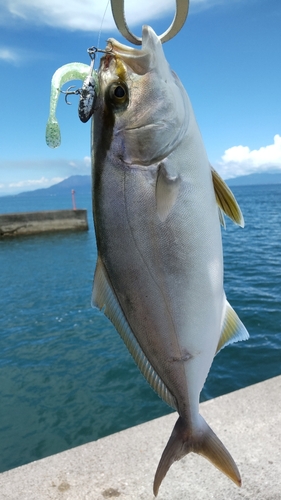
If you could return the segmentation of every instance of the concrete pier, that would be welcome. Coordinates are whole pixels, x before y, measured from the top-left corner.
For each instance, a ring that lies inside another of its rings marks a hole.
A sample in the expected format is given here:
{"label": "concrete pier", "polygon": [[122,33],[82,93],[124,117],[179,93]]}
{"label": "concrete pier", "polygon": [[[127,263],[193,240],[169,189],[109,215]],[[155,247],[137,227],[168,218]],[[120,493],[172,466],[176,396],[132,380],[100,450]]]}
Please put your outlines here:
{"label": "concrete pier", "polygon": [[[281,376],[206,402],[200,405],[200,411],[206,420],[227,447],[238,465],[242,478],[242,487],[238,488],[227,478],[202,457],[192,454],[173,464],[161,486],[157,499],[166,500],[281,500]],[[169,415],[76,448],[0,474],[0,500],[104,500],[109,498],[121,500],[153,500],[152,486],[154,475],[162,452],[169,437],[177,417],[174,413]]]}
{"label": "concrete pier", "polygon": [[11,237],[22,235],[26,235],[43,233],[57,231],[73,231],[88,230],[87,210],[77,209],[75,210],[55,210],[51,211],[29,212],[2,214],[0,216],[0,238]]}

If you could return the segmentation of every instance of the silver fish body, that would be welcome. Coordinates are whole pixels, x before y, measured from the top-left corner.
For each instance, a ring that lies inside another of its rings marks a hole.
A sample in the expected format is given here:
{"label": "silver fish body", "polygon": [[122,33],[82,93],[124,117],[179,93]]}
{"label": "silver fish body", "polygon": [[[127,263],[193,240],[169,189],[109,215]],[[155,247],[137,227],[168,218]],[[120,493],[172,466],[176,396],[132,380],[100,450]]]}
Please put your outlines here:
{"label": "silver fish body", "polygon": [[132,49],[110,39],[111,52],[102,58],[99,73],[99,93],[96,97],[93,133],[93,206],[98,252],[98,259],[94,282],[93,301],[112,321],[147,380],[163,399],[178,411],[179,417],[159,464],[154,481],[155,496],[171,464],[191,451],[204,455],[239,485],[241,481],[238,470],[230,454],[199,414],[199,396],[216,352],[225,344],[247,338],[247,331],[226,300],[223,288],[223,261],[220,222],[223,210],[242,226],[242,216],[232,194],[210,165],[188,96],[178,78],[170,69],[164,55],[161,43],[151,28],[144,26],[142,50]]}

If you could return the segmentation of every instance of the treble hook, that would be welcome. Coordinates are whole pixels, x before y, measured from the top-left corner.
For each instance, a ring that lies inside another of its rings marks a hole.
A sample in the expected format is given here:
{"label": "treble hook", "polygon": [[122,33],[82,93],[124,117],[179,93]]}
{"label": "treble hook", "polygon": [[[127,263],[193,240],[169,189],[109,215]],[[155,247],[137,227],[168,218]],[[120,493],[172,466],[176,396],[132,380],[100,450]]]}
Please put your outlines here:
{"label": "treble hook", "polygon": [[74,86],[69,86],[66,91],[64,91],[60,89],[58,89],[61,93],[65,94],[65,101],[67,105],[72,105],[70,104],[72,103],[68,102],[67,97],[70,95],[80,95],[81,93],[81,89],[77,89],[74,91],[69,90],[76,87]]}
{"label": "treble hook", "polygon": [[[120,32],[127,40],[136,45],[142,45],[142,38],[135,36],[129,29],[126,22],[124,8],[124,0],[111,0],[111,7],[113,16],[117,27]],[[189,0],[176,0],[176,12],[173,20],[169,28],[159,37],[161,42],[163,43],[173,38],[180,30],[183,26],[186,20],[188,14],[189,6]]]}

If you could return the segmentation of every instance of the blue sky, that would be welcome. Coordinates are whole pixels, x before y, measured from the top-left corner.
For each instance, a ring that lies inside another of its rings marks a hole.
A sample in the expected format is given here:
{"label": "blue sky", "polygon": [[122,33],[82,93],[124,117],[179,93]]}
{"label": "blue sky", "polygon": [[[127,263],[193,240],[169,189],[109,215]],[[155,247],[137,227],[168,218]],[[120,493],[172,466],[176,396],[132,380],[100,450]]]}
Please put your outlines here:
{"label": "blue sky", "polygon": [[[281,172],[281,4],[280,0],[190,0],[190,9],[187,21],[179,34],[163,46],[167,59],[182,81],[190,97],[210,161],[224,178],[276,169]],[[78,99],[75,95],[69,98],[73,105],[67,107],[62,96],[58,105],[57,116],[61,127],[62,143],[58,149],[49,149],[45,142],[45,128],[49,110],[50,84],[53,73],[64,64],[76,61],[88,64],[87,48],[95,44],[104,49],[108,37],[114,37],[121,41],[126,42],[115,28],[110,6],[106,0],[6,0],[0,4],[0,95],[1,104],[0,125],[0,196],[51,185],[71,175],[90,174],[90,122],[82,124],[77,115]],[[125,0],[126,13],[129,26],[137,35],[141,35],[141,24],[150,24],[159,35],[166,30],[173,18],[175,1]],[[106,5],[107,9],[100,36],[99,32]]]}

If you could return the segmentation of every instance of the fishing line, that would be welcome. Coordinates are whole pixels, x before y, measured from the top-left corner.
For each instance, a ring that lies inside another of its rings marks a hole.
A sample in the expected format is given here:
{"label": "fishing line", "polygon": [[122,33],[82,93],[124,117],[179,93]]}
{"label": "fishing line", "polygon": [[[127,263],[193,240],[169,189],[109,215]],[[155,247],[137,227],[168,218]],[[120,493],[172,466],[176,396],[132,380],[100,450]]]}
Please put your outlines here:
{"label": "fishing line", "polygon": [[98,48],[99,46],[101,35],[102,30],[105,17],[109,4],[109,1],[111,0],[108,0],[106,6],[102,19],[100,28],[98,37],[97,46]]}

